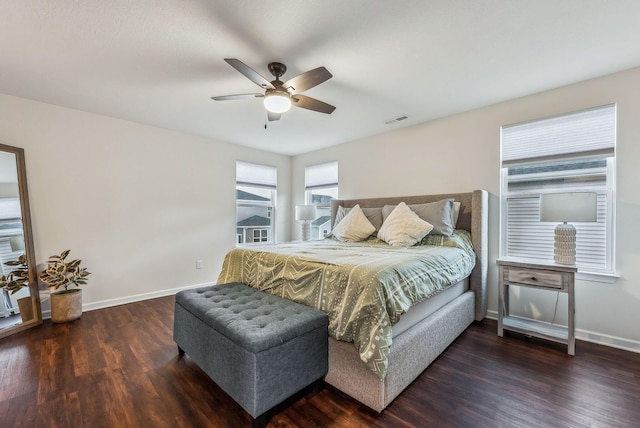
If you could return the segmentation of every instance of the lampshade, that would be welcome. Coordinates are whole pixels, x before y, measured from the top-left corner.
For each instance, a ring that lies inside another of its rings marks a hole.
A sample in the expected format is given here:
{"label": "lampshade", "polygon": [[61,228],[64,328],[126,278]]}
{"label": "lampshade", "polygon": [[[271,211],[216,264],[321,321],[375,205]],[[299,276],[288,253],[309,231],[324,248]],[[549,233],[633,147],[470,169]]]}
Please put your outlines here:
{"label": "lampshade", "polygon": [[317,216],[316,207],[315,205],[297,205],[295,208],[295,219],[304,221],[315,220]]}
{"label": "lampshade", "polygon": [[574,192],[572,193],[565,193],[547,194],[541,195],[540,206],[540,221],[545,222],[555,222],[562,223],[557,225],[554,231],[554,259],[556,263],[565,264],[575,264],[576,260],[576,231],[575,227],[567,222],[593,222],[597,221],[597,194],[585,192]]}
{"label": "lampshade", "polygon": [[545,194],[541,195],[540,208],[540,221],[547,222],[595,222],[597,219],[597,193],[574,192],[572,193],[565,193]]}
{"label": "lampshade", "polygon": [[289,110],[291,106],[291,101],[290,96],[286,93],[278,91],[274,91],[266,94],[264,98],[264,105],[267,110],[273,113],[283,113]]}

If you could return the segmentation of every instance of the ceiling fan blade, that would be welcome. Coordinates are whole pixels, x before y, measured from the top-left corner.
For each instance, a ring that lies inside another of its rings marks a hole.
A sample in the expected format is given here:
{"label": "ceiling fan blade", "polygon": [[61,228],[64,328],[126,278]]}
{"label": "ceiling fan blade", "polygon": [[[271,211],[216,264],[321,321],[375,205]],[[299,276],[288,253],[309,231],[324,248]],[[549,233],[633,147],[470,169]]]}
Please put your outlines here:
{"label": "ceiling fan blade", "polygon": [[269,121],[275,121],[280,120],[281,116],[281,114],[275,113],[268,111],[267,112],[267,116]]}
{"label": "ceiling fan blade", "polygon": [[332,74],[324,67],[318,67],[318,68],[305,72],[286,81],[283,85],[285,89],[292,88],[295,93],[303,92],[324,82],[332,77]]}
{"label": "ceiling fan blade", "polygon": [[217,101],[230,100],[244,99],[255,98],[264,97],[264,94],[260,93],[256,93],[252,94],[240,94],[221,96],[212,97],[210,98]]}
{"label": "ceiling fan blade", "polygon": [[315,111],[323,113],[330,114],[334,111],[336,107],[313,98],[306,96],[297,94],[291,97],[292,101],[292,105],[298,107]]}
{"label": "ceiling fan blade", "polygon": [[262,76],[254,70],[239,60],[234,58],[228,58],[224,60],[234,68],[262,88],[274,89],[274,86]]}

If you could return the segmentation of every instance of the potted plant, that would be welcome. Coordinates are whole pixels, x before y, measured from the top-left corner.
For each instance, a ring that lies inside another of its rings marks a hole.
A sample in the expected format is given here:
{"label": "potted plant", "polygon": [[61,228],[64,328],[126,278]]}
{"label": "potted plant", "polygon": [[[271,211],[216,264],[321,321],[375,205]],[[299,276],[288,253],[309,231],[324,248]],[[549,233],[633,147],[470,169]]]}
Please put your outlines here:
{"label": "potted plant", "polygon": [[[52,255],[47,262],[46,267],[40,274],[40,278],[45,284],[45,285],[53,290],[50,297],[51,313],[51,320],[56,323],[71,321],[80,318],[82,314],[82,291],[79,287],[87,283],[87,278],[91,273],[81,266],[81,260],[79,259],[68,261],[66,259],[69,254],[70,250],[65,250],[59,255]],[[60,287],[64,287],[64,290],[57,291]],[[68,288],[73,285],[76,288]]]}
{"label": "potted plant", "polygon": [[[0,287],[11,293],[12,295],[18,292],[24,287],[28,287],[29,273],[25,254],[21,254],[17,260],[4,262],[5,265],[13,267],[17,267],[7,274],[0,277]],[[18,305],[22,321],[23,322],[30,321],[33,317],[33,308],[31,296],[25,296],[27,297],[18,298],[16,301]]]}

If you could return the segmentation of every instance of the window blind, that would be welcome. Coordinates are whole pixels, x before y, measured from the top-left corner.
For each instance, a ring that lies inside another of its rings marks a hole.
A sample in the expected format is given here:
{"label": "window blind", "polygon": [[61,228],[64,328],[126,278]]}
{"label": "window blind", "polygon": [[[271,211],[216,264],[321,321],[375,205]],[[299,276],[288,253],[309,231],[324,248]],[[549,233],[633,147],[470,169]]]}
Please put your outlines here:
{"label": "window blind", "polygon": [[502,166],[506,167],[514,165],[551,161],[559,159],[586,158],[591,157],[612,157],[615,153],[615,139],[616,119],[615,105],[607,105],[551,118],[502,127]]}
{"label": "window blind", "polygon": [[0,198],[0,220],[17,219],[21,219],[21,211],[20,202],[18,198]]}
{"label": "window blind", "polygon": [[[507,230],[506,249],[509,256],[552,260],[554,256],[554,231],[556,224],[552,223],[540,222],[540,196],[515,196],[507,198]],[[578,264],[591,270],[607,270],[607,228],[606,216],[607,194],[598,194],[597,201],[597,222],[572,223],[576,229],[576,260]]]}
{"label": "window blind", "polygon": [[252,186],[276,189],[277,177],[277,171],[276,167],[264,165],[249,163],[241,161],[236,161],[236,181],[237,185]]}
{"label": "window blind", "polygon": [[305,190],[310,190],[338,186],[338,162],[331,162],[305,167]]}

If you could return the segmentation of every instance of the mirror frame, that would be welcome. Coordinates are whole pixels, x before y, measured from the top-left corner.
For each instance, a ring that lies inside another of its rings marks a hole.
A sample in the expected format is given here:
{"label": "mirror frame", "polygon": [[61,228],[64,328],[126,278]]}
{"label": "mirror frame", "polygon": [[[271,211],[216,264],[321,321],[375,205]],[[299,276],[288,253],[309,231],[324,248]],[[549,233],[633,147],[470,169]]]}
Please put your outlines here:
{"label": "mirror frame", "polygon": [[35,253],[34,249],[27,181],[26,167],[24,149],[7,145],[0,143],[0,151],[12,153],[16,155],[17,177],[18,181],[19,197],[21,208],[23,232],[25,244],[25,251],[29,275],[29,288],[31,295],[31,299],[34,311],[34,319],[30,321],[26,322],[0,330],[0,338],[40,325],[43,321],[42,316]]}

